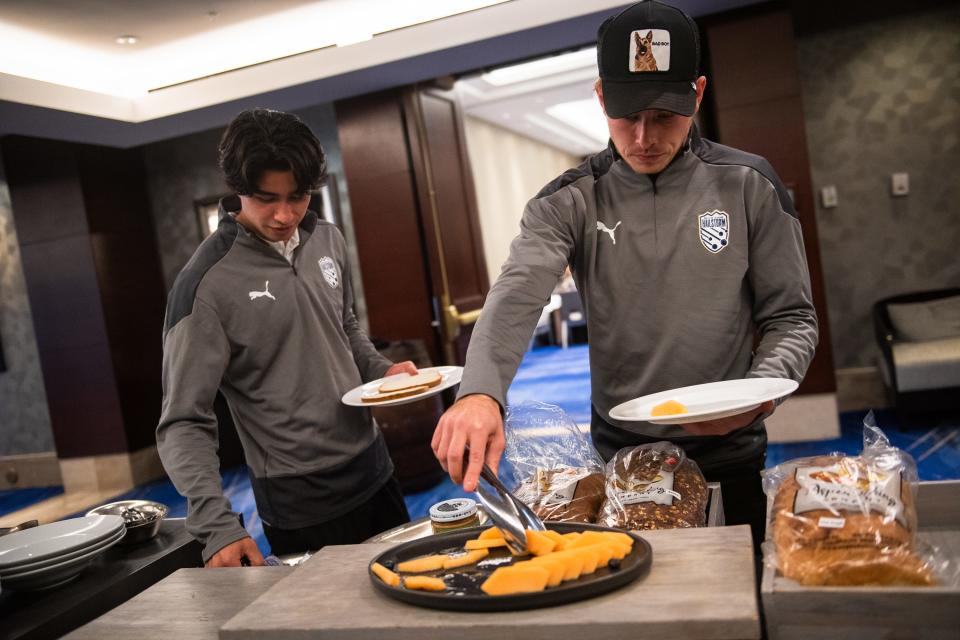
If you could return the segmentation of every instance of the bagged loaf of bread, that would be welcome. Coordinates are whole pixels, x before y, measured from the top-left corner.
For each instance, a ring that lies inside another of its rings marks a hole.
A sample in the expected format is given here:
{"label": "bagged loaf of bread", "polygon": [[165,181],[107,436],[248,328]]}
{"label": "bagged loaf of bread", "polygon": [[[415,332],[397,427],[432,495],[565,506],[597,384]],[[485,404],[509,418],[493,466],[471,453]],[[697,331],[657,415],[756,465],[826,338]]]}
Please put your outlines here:
{"label": "bagged loaf of bread", "polygon": [[539,518],[545,521],[594,523],[602,500],[604,489],[604,475],[597,469],[589,467],[560,467],[551,469],[537,468],[534,473],[522,480],[514,493],[518,498],[530,506]]}
{"label": "bagged loaf of bread", "polygon": [[871,414],[864,424],[864,447],[860,456],[834,454],[791,460],[763,472],[764,491],[773,498],[768,527],[769,539],[764,545],[765,562],[778,569],[786,577],[805,585],[930,585],[936,582],[930,561],[915,549],[917,519],[915,505],[917,475],[915,462],[909,454],[891,445],[883,433],[876,427]]}
{"label": "bagged loaf of bread", "polygon": [[708,491],[706,482],[697,464],[686,456],[682,448],[670,442],[659,442],[621,449],[606,465],[605,497],[598,522],[603,525],[631,530],[642,530],[697,527],[705,526]]}
{"label": "bagged loaf of bread", "polygon": [[604,491],[603,461],[576,424],[557,406],[536,402],[508,406],[505,422],[506,449],[502,475],[511,491],[532,509],[542,521],[595,523]]}

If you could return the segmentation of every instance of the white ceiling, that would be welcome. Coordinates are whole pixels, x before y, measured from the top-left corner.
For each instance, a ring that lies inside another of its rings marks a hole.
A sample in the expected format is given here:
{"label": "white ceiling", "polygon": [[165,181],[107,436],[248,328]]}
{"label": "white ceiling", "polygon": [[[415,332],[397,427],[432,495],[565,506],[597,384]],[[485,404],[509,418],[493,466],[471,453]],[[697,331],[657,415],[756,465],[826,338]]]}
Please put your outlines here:
{"label": "white ceiling", "polygon": [[[534,79],[497,86],[488,81],[485,73],[471,74],[460,79],[455,86],[465,113],[560,149],[578,157],[597,152],[605,147],[607,142],[606,121],[592,89],[598,75],[595,46],[589,46],[564,55],[572,60],[564,69],[549,73],[541,73]],[[561,117],[564,109],[573,109],[575,118]],[[552,60],[559,56],[548,56],[539,60]]]}
{"label": "white ceiling", "polygon": [[[623,0],[181,0],[0,0],[0,135],[16,133],[122,146],[129,146],[221,125],[241,108],[255,105],[294,109],[450,74],[455,75],[590,44],[602,18],[624,6]],[[693,17],[750,4],[758,0],[675,0]],[[557,84],[540,96],[545,103],[584,93],[579,78],[564,90]],[[496,91],[483,109],[504,109],[497,101],[518,99],[511,91]],[[116,45],[117,35],[138,35],[137,45]]]}
{"label": "white ceiling", "polygon": [[118,35],[131,34],[139,36],[141,47],[153,47],[167,44],[283,11],[318,3],[314,0],[172,0],[147,1],[125,0],[0,0],[0,22],[82,48],[108,55],[133,52],[118,47],[114,40]]}

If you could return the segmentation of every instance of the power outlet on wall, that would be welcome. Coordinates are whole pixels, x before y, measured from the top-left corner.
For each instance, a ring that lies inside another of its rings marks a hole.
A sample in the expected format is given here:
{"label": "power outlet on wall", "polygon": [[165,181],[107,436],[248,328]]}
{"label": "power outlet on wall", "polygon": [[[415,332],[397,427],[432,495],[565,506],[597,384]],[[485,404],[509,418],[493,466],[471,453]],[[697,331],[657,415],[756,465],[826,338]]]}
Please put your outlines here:
{"label": "power outlet on wall", "polygon": [[838,204],[838,197],[837,190],[835,185],[827,185],[821,189],[821,201],[823,208],[835,208]]}
{"label": "power outlet on wall", "polygon": [[891,175],[891,191],[893,196],[903,196],[909,194],[909,174],[904,172],[899,173],[895,173]]}

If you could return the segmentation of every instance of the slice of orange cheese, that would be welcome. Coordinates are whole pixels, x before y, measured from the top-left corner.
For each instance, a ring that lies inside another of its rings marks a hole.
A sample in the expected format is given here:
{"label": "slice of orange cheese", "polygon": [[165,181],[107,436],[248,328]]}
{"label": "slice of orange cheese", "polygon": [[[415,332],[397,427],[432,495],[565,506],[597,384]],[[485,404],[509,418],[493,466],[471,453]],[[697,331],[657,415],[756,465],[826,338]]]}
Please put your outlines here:
{"label": "slice of orange cheese", "polygon": [[442,591],[446,589],[446,585],[442,578],[423,576],[410,576],[403,579],[403,584],[405,588],[413,590]]}
{"label": "slice of orange cheese", "polygon": [[374,563],[371,567],[372,570],[382,581],[390,586],[395,587],[399,586],[401,582],[400,576],[379,563]]}
{"label": "slice of orange cheese", "polygon": [[516,593],[535,592],[545,590],[551,574],[545,567],[524,563],[524,566],[510,566],[497,568],[484,582],[481,586],[482,590],[489,595],[494,596],[507,595]]}
{"label": "slice of orange cheese", "polygon": [[472,550],[465,554],[456,556],[447,556],[442,568],[446,570],[474,564],[490,554],[487,548]]}
{"label": "slice of orange cheese", "polygon": [[435,555],[419,557],[397,564],[397,571],[404,573],[423,573],[443,569],[444,563],[449,557],[444,554],[440,555]]}
{"label": "slice of orange cheese", "polygon": [[674,400],[669,400],[652,407],[651,412],[651,416],[661,416],[676,415],[688,413],[686,406]]}

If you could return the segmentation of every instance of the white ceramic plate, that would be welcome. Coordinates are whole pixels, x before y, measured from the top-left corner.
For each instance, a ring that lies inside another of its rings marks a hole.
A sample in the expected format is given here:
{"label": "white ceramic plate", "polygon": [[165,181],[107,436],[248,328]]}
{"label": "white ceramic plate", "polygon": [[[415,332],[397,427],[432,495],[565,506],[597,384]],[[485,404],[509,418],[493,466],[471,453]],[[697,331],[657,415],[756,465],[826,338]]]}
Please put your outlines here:
{"label": "white ceramic plate", "polygon": [[124,527],[124,520],[121,516],[103,515],[98,516],[75,518],[51,523],[20,531],[0,537],[0,571],[36,561],[55,557],[91,546],[115,534]]}
{"label": "white ceramic plate", "polygon": [[126,529],[121,529],[115,534],[90,546],[57,556],[45,559],[23,564],[8,568],[0,568],[0,580],[5,580],[10,577],[15,577],[23,573],[36,571],[63,564],[78,558],[86,556],[101,549],[106,549],[122,540],[126,533]]}
{"label": "white ceramic plate", "polygon": [[[610,412],[610,418],[623,421],[640,421],[668,425],[692,423],[722,418],[749,411],[769,400],[774,400],[788,395],[798,388],[798,383],[792,379],[770,378],[748,378],[703,384],[669,390],[637,398],[616,406]],[[673,399],[688,408],[686,413],[668,416],[651,416],[652,407]]]}
{"label": "white ceramic plate", "polygon": [[78,576],[97,557],[122,539],[126,530],[121,530],[120,535],[113,536],[108,542],[87,550],[80,555],[36,570],[18,572],[13,575],[4,574],[0,576],[0,580],[6,589],[25,591],[47,589],[62,585]]}
{"label": "white ceramic plate", "polygon": [[418,401],[436,394],[459,383],[462,378],[463,368],[458,366],[441,366],[418,369],[421,373],[435,371],[441,374],[442,378],[440,384],[417,394],[399,399],[377,402],[363,402],[362,397],[376,394],[379,387],[387,378],[383,378],[363,384],[346,393],[342,398],[343,403],[350,406],[365,407],[378,407],[398,405]]}

